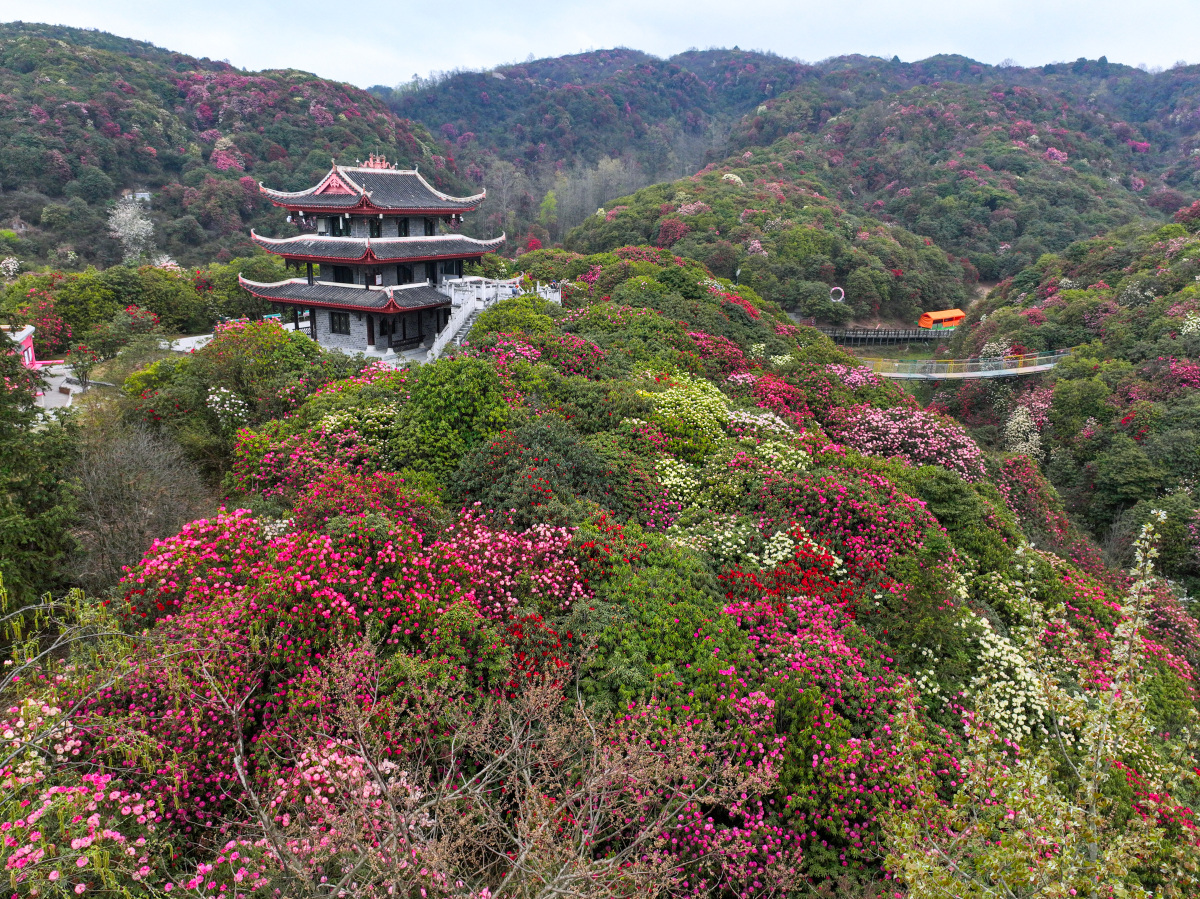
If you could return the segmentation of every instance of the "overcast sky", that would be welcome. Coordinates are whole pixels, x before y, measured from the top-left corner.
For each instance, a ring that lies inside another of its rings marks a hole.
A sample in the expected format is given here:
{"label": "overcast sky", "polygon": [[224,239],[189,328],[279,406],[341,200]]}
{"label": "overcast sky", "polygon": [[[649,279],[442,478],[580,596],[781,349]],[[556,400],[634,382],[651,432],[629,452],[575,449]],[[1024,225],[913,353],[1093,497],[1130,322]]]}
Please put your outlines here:
{"label": "overcast sky", "polygon": [[1181,60],[1200,63],[1200,0],[1158,0],[1150,11],[1129,0],[795,0],[595,0],[453,0],[351,0],[219,0],[163,2],[159,0],[0,0],[0,18],[95,28],[197,56],[207,56],[253,70],[292,67],[363,86],[407,82],[413,75],[457,68],[480,69],[504,63],[623,45],[665,57],[690,48],[737,45],[810,61],[853,52],[915,61],[937,53],[960,53],[991,64],[1009,59],[1026,66],[1105,55],[1113,62],[1166,68]]}

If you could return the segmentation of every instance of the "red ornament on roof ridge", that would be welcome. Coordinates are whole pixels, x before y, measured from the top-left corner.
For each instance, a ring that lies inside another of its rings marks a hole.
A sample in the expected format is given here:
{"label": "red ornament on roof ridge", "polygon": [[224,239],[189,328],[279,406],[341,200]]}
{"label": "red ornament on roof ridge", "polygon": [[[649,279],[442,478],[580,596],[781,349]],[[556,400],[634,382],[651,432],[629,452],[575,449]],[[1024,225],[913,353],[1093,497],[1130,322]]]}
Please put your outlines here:
{"label": "red ornament on roof ridge", "polygon": [[372,153],[362,167],[376,169],[393,169],[396,167],[388,163],[385,155],[377,155]]}

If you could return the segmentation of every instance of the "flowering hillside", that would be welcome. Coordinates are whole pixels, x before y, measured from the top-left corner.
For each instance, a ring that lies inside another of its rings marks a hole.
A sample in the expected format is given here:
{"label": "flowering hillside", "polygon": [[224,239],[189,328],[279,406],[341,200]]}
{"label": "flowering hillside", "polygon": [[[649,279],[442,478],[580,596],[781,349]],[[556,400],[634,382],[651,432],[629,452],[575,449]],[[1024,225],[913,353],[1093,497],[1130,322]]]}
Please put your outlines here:
{"label": "flowering hillside", "polygon": [[247,73],[225,63],[197,59],[98,33],[17,23],[0,26],[0,220],[0,253],[19,258],[26,267],[50,261],[66,269],[120,262],[121,248],[107,227],[108,205],[124,191],[149,191],[149,212],[157,231],[154,248],[184,262],[227,261],[231,253],[251,250],[246,234],[251,224],[272,235],[285,225],[256,192],[259,180],[288,191],[312,186],[328,169],[332,158],[350,161],[380,152],[403,164],[418,164],[440,186],[457,189],[452,163],[423,128],[399,118],[366,92],[298,71]]}
{"label": "flowering hillside", "polygon": [[[757,158],[750,151],[719,166],[712,164],[690,178],[645,188],[593,216],[566,236],[566,248],[593,253],[644,241],[702,261],[719,276],[737,279],[784,308],[832,322],[879,317],[915,321],[922,311],[952,308],[966,304],[967,287],[975,282],[975,269],[936,246],[934,242],[866,214],[859,214],[825,195],[821,182],[808,176],[797,154]],[[831,287],[842,287],[845,303],[831,302]]]}
{"label": "flowering hillside", "polygon": [[[744,118],[739,143],[769,146],[754,150],[754,161],[792,158],[845,203],[894,220],[951,251],[968,257],[986,280],[1013,274],[1046,252],[1062,250],[1068,243],[1150,215],[1174,212],[1189,195],[1154,184],[1162,159],[1134,126],[1092,108],[1069,106],[1058,92],[1001,78],[979,85],[940,84],[913,88],[832,116],[823,112],[820,95],[804,89],[765,103],[754,117]],[[1190,193],[1195,191],[1190,182],[1181,186]]]}
{"label": "flowering hillside", "polygon": [[959,340],[960,353],[980,356],[1075,347],[1075,355],[1048,379],[1015,391],[970,387],[941,394],[938,402],[998,445],[1025,447],[1020,451],[1042,461],[1047,474],[1064,498],[1067,510],[1107,539],[1116,559],[1126,558],[1133,538],[1154,507],[1168,511],[1163,555],[1166,571],[1193,592],[1200,586],[1200,501],[1194,489],[1197,476],[1195,394],[1200,382],[1200,206],[1179,211],[1177,222],[1151,231],[1126,230],[1072,245],[1060,256],[1048,256],[999,285],[986,302],[976,305]]}
{"label": "flowering hillside", "polygon": [[[1129,576],[1105,569],[1028,456],[984,452],[958,425],[857,364],[813,330],[793,326],[776,304],[664,249],[638,245],[591,256],[546,249],[520,257],[529,275],[566,281],[562,308],[528,295],[503,301],[480,316],[460,352],[419,369],[335,371],[315,346],[267,321],[229,326],[191,360],[134,374],[119,414],[188,439],[204,425],[222,437],[199,448],[226,469],[223,509],[157,541],[105,595],[67,594],[10,625],[0,782],[4,863],[13,895],[436,897],[706,897],[1019,895],[1192,896],[1200,850],[1194,827],[1197,626],[1155,574],[1157,516],[1142,533]],[[9,421],[27,413],[28,389],[13,372],[0,399]]]}

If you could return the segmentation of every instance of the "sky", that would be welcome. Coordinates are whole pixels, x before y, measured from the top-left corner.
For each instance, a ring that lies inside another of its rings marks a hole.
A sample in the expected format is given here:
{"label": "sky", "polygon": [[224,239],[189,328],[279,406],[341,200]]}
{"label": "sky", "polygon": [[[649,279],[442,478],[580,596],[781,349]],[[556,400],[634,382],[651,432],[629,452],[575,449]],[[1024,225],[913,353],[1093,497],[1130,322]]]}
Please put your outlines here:
{"label": "sky", "polygon": [[692,48],[739,46],[809,61],[852,53],[917,60],[939,53],[959,53],[990,64],[1008,60],[1026,66],[1105,55],[1111,62],[1167,68],[1179,61],[1200,62],[1200,0],[1157,0],[1150,15],[1128,0],[795,0],[522,0],[354,0],[348,4],[323,0],[175,0],[0,0],[0,21],[21,20],[99,29],[196,56],[223,59],[246,69],[295,68],[365,87],[376,84],[393,85],[436,72],[457,69],[485,69],[501,64],[617,46],[631,47],[664,57]]}

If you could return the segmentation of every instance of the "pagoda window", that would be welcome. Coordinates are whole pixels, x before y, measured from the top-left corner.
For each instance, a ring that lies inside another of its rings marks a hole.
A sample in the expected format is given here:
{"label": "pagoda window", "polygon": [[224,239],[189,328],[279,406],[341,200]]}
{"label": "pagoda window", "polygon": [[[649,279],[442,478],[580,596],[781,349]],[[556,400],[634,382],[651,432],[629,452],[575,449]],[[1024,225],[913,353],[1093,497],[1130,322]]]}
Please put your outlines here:
{"label": "pagoda window", "polygon": [[349,312],[342,312],[330,311],[330,330],[332,334],[350,335],[350,316]]}
{"label": "pagoda window", "polygon": [[397,266],[397,284],[409,284],[414,282],[414,272],[412,264],[401,264]]}
{"label": "pagoda window", "polygon": [[383,221],[380,219],[369,219],[369,238],[382,238],[383,234]]}
{"label": "pagoda window", "polygon": [[347,266],[336,266],[331,266],[332,278],[334,283],[344,283],[351,284],[355,282],[353,270]]}
{"label": "pagoda window", "polygon": [[424,218],[424,232],[425,236],[434,236],[436,232],[436,225],[434,220],[429,218]]}
{"label": "pagoda window", "polygon": [[330,234],[335,237],[346,236],[350,236],[351,232],[350,220],[342,217],[336,217],[330,220]]}
{"label": "pagoda window", "polygon": [[397,236],[402,237],[406,237],[410,236],[410,223],[408,217],[402,217],[397,220],[398,231]]}

